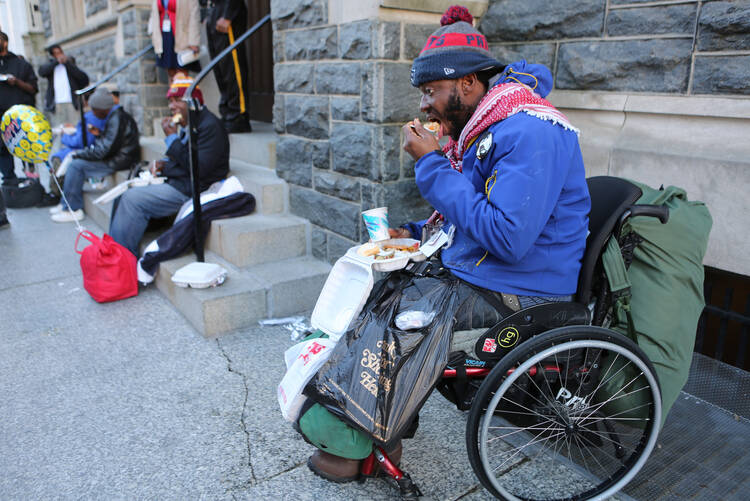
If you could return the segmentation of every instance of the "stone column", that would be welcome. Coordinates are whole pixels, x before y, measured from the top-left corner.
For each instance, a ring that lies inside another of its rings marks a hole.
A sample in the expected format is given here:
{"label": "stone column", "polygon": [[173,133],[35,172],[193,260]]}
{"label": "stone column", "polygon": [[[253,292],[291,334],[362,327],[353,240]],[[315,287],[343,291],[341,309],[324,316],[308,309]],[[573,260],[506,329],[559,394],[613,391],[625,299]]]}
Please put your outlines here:
{"label": "stone column", "polygon": [[[335,261],[351,246],[368,238],[360,214],[362,210],[388,205],[391,226],[428,217],[432,210],[421,196],[414,182],[413,161],[401,148],[401,125],[418,114],[419,92],[408,83],[411,61],[437,23],[432,24],[428,29],[403,21],[374,18],[334,23],[329,22],[328,2],[317,0],[278,1],[271,4],[274,33],[275,86],[274,125],[280,137],[277,147],[277,173],[290,184],[290,205],[292,212],[310,220],[313,225],[313,254],[320,258]],[[370,2],[362,11],[378,11],[379,2]]]}

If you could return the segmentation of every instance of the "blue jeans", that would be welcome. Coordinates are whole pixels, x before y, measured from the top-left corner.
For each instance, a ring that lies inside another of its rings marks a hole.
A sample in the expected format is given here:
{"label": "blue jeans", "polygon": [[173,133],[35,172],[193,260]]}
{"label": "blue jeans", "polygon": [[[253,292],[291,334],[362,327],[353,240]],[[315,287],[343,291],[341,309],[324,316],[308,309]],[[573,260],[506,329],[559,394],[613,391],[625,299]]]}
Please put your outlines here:
{"label": "blue jeans", "polygon": [[[112,174],[115,170],[108,166],[105,162],[74,159],[69,165],[64,177],[63,191],[69,208],[74,211],[83,208],[83,185],[87,178],[92,177],[100,178]],[[65,201],[61,204],[65,207]]]}
{"label": "blue jeans", "polygon": [[132,252],[135,256],[139,256],[139,245],[150,219],[153,218],[164,217],[175,214],[181,206],[189,197],[170,185],[164,183],[132,188],[127,191],[121,196],[111,219],[109,232],[112,238]]}

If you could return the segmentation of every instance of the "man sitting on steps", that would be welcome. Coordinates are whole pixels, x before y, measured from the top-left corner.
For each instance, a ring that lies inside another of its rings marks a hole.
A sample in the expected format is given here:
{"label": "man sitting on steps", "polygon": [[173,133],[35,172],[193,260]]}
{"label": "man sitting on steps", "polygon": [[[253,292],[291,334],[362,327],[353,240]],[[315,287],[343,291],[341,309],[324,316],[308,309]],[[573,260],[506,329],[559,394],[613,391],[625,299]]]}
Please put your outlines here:
{"label": "man sitting on steps", "polygon": [[[120,197],[110,223],[110,234],[114,240],[126,247],[135,255],[139,256],[139,245],[150,219],[175,215],[184,202],[192,196],[192,187],[189,161],[188,132],[186,128],[188,112],[187,102],[182,99],[188,87],[193,83],[193,79],[178,72],[175,76],[167,94],[169,109],[173,116],[164,118],[162,122],[167,147],[166,158],[157,162],[152,170],[154,175],[167,177],[164,183],[131,188]],[[229,139],[226,131],[217,117],[203,106],[202,92],[197,87],[192,95],[199,101],[201,107],[197,114],[197,142],[200,191],[204,191],[213,183],[226,177],[229,170]]]}
{"label": "man sitting on steps", "polygon": [[106,119],[105,128],[88,148],[72,153],[73,159],[66,172],[63,190],[65,197],[62,204],[52,210],[52,220],[56,222],[66,222],[79,221],[84,218],[83,207],[83,183],[90,177],[100,178],[111,174],[118,170],[128,169],[139,161],[140,149],[138,128],[132,116],[114,102],[112,94],[103,87],[98,87],[89,99],[89,105],[98,119]]}

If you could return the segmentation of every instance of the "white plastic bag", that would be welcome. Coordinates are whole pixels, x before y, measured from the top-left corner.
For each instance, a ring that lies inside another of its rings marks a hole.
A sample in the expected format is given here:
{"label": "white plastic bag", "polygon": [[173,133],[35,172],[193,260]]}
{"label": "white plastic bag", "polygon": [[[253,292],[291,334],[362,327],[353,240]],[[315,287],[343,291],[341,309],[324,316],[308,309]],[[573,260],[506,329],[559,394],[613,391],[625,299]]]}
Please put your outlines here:
{"label": "white plastic bag", "polygon": [[277,388],[278,401],[284,418],[291,422],[295,422],[306,397],[302,393],[305,386],[329,357],[336,343],[332,339],[317,338],[297,344],[288,349],[285,353],[285,360],[287,367],[287,372]]}

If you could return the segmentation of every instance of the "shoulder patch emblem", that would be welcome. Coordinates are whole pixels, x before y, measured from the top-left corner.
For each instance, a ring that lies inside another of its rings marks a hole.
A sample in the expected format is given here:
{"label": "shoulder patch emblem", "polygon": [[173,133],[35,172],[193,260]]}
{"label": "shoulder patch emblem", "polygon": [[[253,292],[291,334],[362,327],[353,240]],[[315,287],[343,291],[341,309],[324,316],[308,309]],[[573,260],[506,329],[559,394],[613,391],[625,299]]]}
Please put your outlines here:
{"label": "shoulder patch emblem", "polygon": [[479,143],[476,151],[476,155],[479,160],[483,159],[489,151],[492,145],[493,136],[490,131]]}

